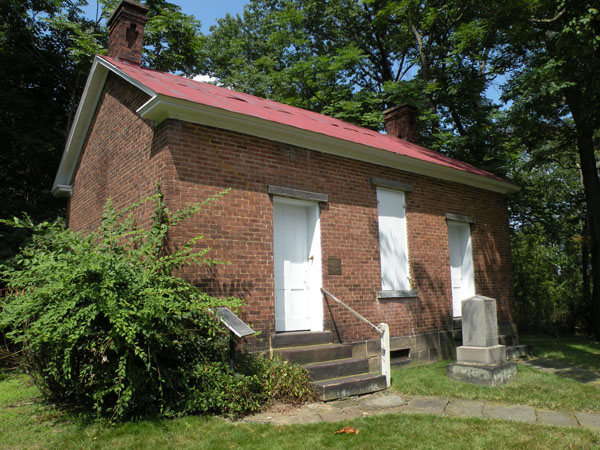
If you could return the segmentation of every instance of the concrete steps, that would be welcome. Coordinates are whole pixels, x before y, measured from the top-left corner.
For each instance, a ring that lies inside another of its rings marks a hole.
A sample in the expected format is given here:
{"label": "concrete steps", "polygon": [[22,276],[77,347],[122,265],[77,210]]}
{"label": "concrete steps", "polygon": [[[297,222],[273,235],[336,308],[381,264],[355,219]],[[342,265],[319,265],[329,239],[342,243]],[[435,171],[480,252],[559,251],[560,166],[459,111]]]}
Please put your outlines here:
{"label": "concrete steps", "polygon": [[302,347],[298,347],[278,349],[273,349],[273,355],[297,364],[305,364],[317,362],[335,360],[349,358],[352,356],[352,349],[350,345],[336,344],[325,344],[321,345],[314,345]]}
{"label": "concrete steps", "polygon": [[369,366],[368,359],[350,358],[346,359],[308,364],[302,366],[309,371],[313,380],[316,381],[324,380],[352,375],[356,375],[369,372]]}
{"label": "concrete steps", "polygon": [[348,377],[342,377],[328,380],[316,381],[314,384],[320,395],[321,400],[325,401],[338,399],[356,395],[361,395],[386,389],[386,379],[384,375],[378,374],[362,374]]}
{"label": "concrete steps", "polygon": [[319,394],[321,400],[333,400],[355,395],[360,395],[386,389],[386,380],[384,375],[369,373],[369,361],[365,358],[352,358],[352,345],[334,344],[331,332],[316,333],[312,332],[276,333],[271,340],[271,344],[273,355],[301,365],[309,372],[314,382],[315,388]]}

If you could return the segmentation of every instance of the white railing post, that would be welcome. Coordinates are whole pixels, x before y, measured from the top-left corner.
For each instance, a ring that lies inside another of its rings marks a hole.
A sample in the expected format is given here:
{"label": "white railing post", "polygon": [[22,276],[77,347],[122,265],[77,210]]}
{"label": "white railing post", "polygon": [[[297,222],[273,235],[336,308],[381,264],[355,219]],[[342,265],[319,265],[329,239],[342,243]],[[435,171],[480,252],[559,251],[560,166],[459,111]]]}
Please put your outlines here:
{"label": "white railing post", "polygon": [[382,331],[381,338],[381,368],[382,374],[386,376],[386,387],[390,388],[391,382],[391,373],[390,350],[391,350],[390,343],[390,336],[389,325],[385,323],[381,323],[378,328]]}

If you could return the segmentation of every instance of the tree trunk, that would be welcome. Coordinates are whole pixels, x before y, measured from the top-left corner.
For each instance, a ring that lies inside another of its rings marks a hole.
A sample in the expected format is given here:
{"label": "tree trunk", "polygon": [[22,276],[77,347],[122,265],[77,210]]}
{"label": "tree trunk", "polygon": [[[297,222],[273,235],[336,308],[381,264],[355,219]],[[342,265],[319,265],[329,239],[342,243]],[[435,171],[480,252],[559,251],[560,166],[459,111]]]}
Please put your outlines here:
{"label": "tree trunk", "polygon": [[593,138],[593,128],[586,123],[575,111],[578,108],[570,108],[573,114],[577,132],[577,144],[580,160],[589,224],[589,230],[591,257],[592,275],[592,309],[591,313],[592,323],[592,332],[595,336],[600,337],[600,182],[596,165]]}
{"label": "tree trunk", "polygon": [[582,229],[582,242],[581,253],[582,275],[582,304],[587,305],[591,305],[591,280],[589,270],[590,257],[589,236],[589,220],[586,215]]}

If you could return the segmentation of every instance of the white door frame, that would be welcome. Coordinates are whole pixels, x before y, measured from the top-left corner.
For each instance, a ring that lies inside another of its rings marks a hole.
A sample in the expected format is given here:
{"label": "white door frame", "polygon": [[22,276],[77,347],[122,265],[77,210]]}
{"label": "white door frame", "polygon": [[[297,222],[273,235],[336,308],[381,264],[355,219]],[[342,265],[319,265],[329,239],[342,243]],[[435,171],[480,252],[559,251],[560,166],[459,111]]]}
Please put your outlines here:
{"label": "white door frame", "polygon": [[[309,327],[310,331],[323,331],[323,307],[322,294],[320,290],[322,287],[322,264],[321,245],[320,212],[319,203],[309,201],[273,196],[273,225],[274,235],[273,240],[274,262],[275,263],[276,242],[275,231],[276,224],[275,223],[276,208],[280,205],[289,205],[307,207],[308,227],[307,233],[308,245],[306,259],[307,270],[306,271],[306,282],[310,313]],[[276,331],[290,331],[281,326],[276,319]],[[275,285],[275,275],[274,273],[274,287]]]}
{"label": "white door frame", "polygon": [[[471,228],[470,223],[457,221],[447,220],[448,234],[448,239],[450,263],[451,293],[452,295],[453,317],[462,317],[462,300],[472,297],[475,293],[475,285],[472,249]],[[461,238],[461,242],[451,242],[451,228],[458,230]],[[453,270],[453,258],[457,258],[461,260],[461,265]],[[458,276],[457,271],[461,272],[460,288],[457,289],[455,277]],[[467,234],[466,243],[462,240]],[[462,252],[459,254],[454,254],[457,250]]]}

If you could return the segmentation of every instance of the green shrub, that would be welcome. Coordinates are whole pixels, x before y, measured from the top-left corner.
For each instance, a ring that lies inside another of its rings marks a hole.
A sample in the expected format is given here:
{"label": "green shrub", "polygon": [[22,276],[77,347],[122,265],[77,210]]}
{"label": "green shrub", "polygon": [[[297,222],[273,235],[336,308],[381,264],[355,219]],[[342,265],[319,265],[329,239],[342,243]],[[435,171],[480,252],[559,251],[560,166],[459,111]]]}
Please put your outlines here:
{"label": "green shrub", "polygon": [[[33,231],[31,243],[16,257],[12,267],[4,267],[1,272],[9,287],[23,289],[22,295],[8,296],[1,319],[4,328],[10,329],[9,337],[23,347],[25,364],[44,394],[53,401],[77,406],[113,420],[153,416],[174,416],[193,413],[210,413],[236,415],[259,409],[273,397],[302,398],[303,387],[299,391],[273,383],[272,376],[279,364],[249,357],[243,374],[231,374],[228,365],[228,334],[208,310],[220,304],[235,309],[242,303],[235,298],[215,299],[173,274],[185,264],[218,264],[206,257],[206,249],[198,250],[196,244],[201,237],[193,239],[175,250],[167,251],[165,243],[170,228],[197,212],[202,205],[195,205],[174,213],[168,211],[160,194],[117,212],[108,201],[99,229],[87,234],[78,234],[58,222],[35,225],[28,219],[2,222]],[[152,225],[146,229],[137,225],[134,219],[135,210],[151,199],[155,202]]]}
{"label": "green shrub", "polygon": [[278,358],[270,359],[258,356],[244,355],[238,368],[239,372],[247,376],[258,376],[258,381],[262,389],[262,396],[264,404],[269,404],[274,401],[295,404],[300,404],[310,400],[315,400],[317,397],[311,382],[310,376],[307,371],[300,366]]}

